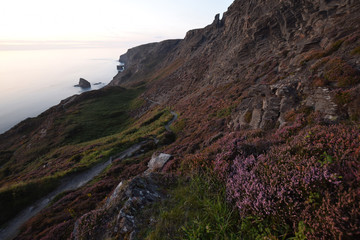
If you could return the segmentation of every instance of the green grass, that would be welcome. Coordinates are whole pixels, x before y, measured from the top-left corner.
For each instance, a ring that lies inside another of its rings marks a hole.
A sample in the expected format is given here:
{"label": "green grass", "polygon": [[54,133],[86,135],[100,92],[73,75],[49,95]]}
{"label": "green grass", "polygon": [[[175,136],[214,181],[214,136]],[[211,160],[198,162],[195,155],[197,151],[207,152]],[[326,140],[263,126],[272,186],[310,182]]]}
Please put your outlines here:
{"label": "green grass", "polygon": [[209,175],[204,173],[199,175],[193,176],[190,181],[181,181],[170,192],[171,197],[151,209],[157,209],[157,221],[156,225],[146,231],[145,235],[139,237],[150,240],[161,239],[238,239],[237,234],[239,230],[239,220],[237,212],[227,204],[226,200],[225,187],[224,185]]}
{"label": "green grass", "polygon": [[18,213],[24,208],[38,199],[44,196],[52,190],[58,185],[58,180],[54,177],[46,177],[44,178],[26,182],[21,182],[12,186],[1,189],[0,194],[0,225],[4,224],[7,221],[13,217]]}
{"label": "green grass", "polygon": [[133,121],[129,114],[129,110],[135,109],[144,103],[138,98],[139,94],[143,92],[143,88],[133,89],[113,88],[115,89],[107,89],[105,94],[81,102],[69,114],[58,120],[61,124],[65,124],[66,126],[63,134],[65,138],[65,143],[79,143],[114,134],[120,132],[130,125]]}
{"label": "green grass", "polygon": [[179,134],[186,126],[186,119],[182,118],[180,119],[176,119],[178,120],[174,122],[170,128],[175,134]]}
{"label": "green grass", "polygon": [[209,115],[209,119],[216,118],[220,118],[218,119],[225,118],[226,118],[230,116],[232,112],[233,108],[232,106],[224,108],[217,110],[217,111],[212,113]]}
{"label": "green grass", "polygon": [[[162,138],[166,138],[165,124],[172,119],[171,111],[164,109],[154,109],[136,121],[132,119],[125,114],[127,118],[113,114],[128,107],[136,98],[141,90],[116,90],[110,90],[109,94],[96,99],[88,99],[76,105],[76,111],[71,111],[70,115],[65,115],[60,121],[67,121],[71,120],[77,124],[83,125],[81,130],[74,132],[67,145],[59,146],[55,146],[44,154],[40,154],[36,160],[26,162],[26,164],[16,169],[9,169],[1,173],[5,176],[9,170],[11,174],[16,174],[17,179],[26,176],[32,177],[22,182],[13,183],[9,182],[0,188],[0,223],[1,225],[27,206],[48,193],[56,187],[59,180],[66,176],[85,170],[97,164],[106,160],[111,156],[119,153],[132,145],[145,139],[158,138],[162,143]],[[51,163],[47,171],[43,171],[43,175],[39,175],[36,169],[42,169],[47,163]],[[34,171],[38,174],[35,176],[31,176]],[[5,156],[9,152],[1,152]],[[113,122],[114,118],[120,123]],[[62,167],[56,166],[60,163]],[[104,119],[103,116],[109,116]],[[122,123],[121,119],[125,119]]]}
{"label": "green grass", "polygon": [[230,116],[232,111],[231,107],[227,107],[229,108],[220,109],[219,112],[218,110],[216,115],[218,118],[222,118]]}
{"label": "green grass", "polygon": [[241,219],[237,208],[228,203],[226,197],[226,188],[225,183],[220,181],[214,176],[214,172],[207,170],[208,171],[193,175],[189,180],[182,179],[171,186],[168,194],[170,197],[143,210],[142,215],[144,219],[154,219],[145,222],[137,239],[157,240],[172,239],[204,240],[211,239],[225,240],[250,239],[264,240],[262,239],[292,239],[303,240],[307,230],[302,222],[294,234],[289,226],[283,225],[275,218],[271,216],[264,218],[257,216],[248,216]]}
{"label": "green grass", "polygon": [[339,47],[340,48],[344,41],[344,39],[341,39],[337,41],[332,44],[329,48],[325,50],[323,57],[329,56],[330,55],[337,51],[338,51]]}

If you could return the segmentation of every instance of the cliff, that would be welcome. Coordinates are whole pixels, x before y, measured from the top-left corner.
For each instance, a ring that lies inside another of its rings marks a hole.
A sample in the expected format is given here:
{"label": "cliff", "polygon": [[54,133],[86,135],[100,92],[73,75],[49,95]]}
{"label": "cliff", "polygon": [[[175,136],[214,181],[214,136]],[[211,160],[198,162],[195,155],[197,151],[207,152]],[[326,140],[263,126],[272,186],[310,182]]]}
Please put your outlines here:
{"label": "cliff", "polygon": [[[199,95],[209,95],[210,90],[215,91],[226,85],[230,90],[247,89],[247,100],[250,104],[244,103],[238,107],[230,126],[237,128],[249,125],[244,122],[244,115],[247,111],[255,117],[250,119],[250,128],[271,128],[278,124],[285,125],[284,115],[288,110],[306,106],[326,114],[326,118],[334,120],[342,114],[356,115],[354,109],[340,114],[334,101],[334,88],[342,85],[355,86],[359,80],[358,57],[349,53],[356,47],[356,41],[358,37],[359,19],[356,13],[360,7],[357,2],[339,1],[235,1],[221,19],[217,16],[212,24],[203,29],[189,31],[184,40],[165,42],[138,47],[121,56],[120,61],[129,62],[127,70],[117,75],[110,85],[129,85],[129,82],[144,81],[149,83],[149,89],[145,94],[154,100],[184,108],[189,101],[200,103]],[[350,68],[352,83],[337,83],[328,79],[326,70],[337,64]],[[147,66],[154,66],[156,57],[156,69],[150,77]],[[263,102],[272,102],[273,104],[263,104]],[[168,52],[165,58],[164,49]]]}
{"label": "cliff", "polygon": [[[201,239],[357,239],[360,235],[359,208],[360,108],[360,2],[355,0],[300,0],[235,0],[221,19],[218,14],[212,23],[204,28],[189,31],[183,39],[151,43],[130,49],[119,58],[126,68],[117,74],[109,85],[100,91],[93,91],[69,98],[36,118],[27,120],[0,136],[0,161],[2,165],[0,183],[0,199],[20,200],[15,197],[29,192],[26,184],[18,184],[18,180],[39,184],[42,195],[50,188],[48,182],[55,184],[65,176],[69,176],[117,154],[132,145],[144,141],[150,141],[141,150],[126,160],[115,159],[109,168],[85,187],[60,195],[53,204],[27,223],[18,239],[41,238],[103,239],[107,238],[132,239],[196,238]],[[165,153],[169,156],[165,165],[149,174],[147,165],[153,157]],[[172,118],[173,110],[180,116],[169,129],[164,127]],[[13,216],[14,212],[6,211],[7,216]],[[25,203],[15,205],[20,209]],[[32,195],[29,202],[37,197]]]}

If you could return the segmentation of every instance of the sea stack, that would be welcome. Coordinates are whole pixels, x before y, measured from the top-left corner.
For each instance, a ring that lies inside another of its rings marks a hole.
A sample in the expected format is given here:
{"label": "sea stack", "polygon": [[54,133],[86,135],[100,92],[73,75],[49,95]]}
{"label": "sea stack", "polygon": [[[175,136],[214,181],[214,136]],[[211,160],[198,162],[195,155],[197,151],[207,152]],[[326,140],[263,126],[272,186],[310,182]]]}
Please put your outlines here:
{"label": "sea stack", "polygon": [[76,87],[80,87],[84,89],[91,88],[91,86],[90,82],[82,78],[79,79],[79,84],[74,86]]}

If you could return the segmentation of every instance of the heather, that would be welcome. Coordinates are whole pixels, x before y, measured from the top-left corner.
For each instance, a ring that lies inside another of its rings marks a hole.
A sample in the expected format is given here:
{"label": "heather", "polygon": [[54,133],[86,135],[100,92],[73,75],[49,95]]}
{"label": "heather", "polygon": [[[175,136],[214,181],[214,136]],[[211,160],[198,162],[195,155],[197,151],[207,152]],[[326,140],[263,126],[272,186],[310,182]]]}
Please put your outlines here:
{"label": "heather", "polygon": [[[305,128],[291,135],[284,136],[284,132],[288,133],[289,127],[276,131],[269,139],[277,139],[278,143],[266,149],[264,141],[257,138],[248,139],[242,138],[228,139],[229,145],[227,150],[217,155],[215,162],[215,169],[219,176],[226,184],[228,201],[234,204],[242,218],[255,217],[258,222],[266,222],[271,230],[268,235],[292,237],[299,234],[300,228],[308,239],[321,239],[354,238],[360,234],[359,209],[359,180],[360,130],[358,126],[340,124],[336,125],[317,125]],[[249,151],[249,145],[254,148]]]}

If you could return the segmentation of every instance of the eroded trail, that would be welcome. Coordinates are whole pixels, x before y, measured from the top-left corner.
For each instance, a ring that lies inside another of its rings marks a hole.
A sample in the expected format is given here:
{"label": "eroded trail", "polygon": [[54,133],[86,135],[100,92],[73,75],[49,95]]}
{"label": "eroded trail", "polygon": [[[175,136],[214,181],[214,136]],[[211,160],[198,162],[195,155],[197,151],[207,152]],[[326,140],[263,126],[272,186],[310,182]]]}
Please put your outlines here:
{"label": "eroded trail", "polygon": [[178,114],[176,112],[172,111],[171,112],[172,116],[173,114],[173,119],[167,123],[165,127],[167,131],[172,132],[172,130],[170,128],[171,124],[175,121],[177,120],[178,116]]}
{"label": "eroded trail", "polygon": [[7,223],[6,227],[0,230],[0,239],[2,240],[13,239],[18,233],[20,228],[24,223],[37,214],[43,209],[59,194],[66,191],[73,190],[79,188],[83,186],[103,171],[106,167],[110,165],[113,159],[123,159],[132,156],[136,152],[140,150],[142,146],[149,141],[143,141],[132,146],[119,154],[115,156],[110,157],[106,162],[100,163],[91,168],[80,173],[75,176],[70,176],[65,178],[57,189],[24,210],[14,218]]}

